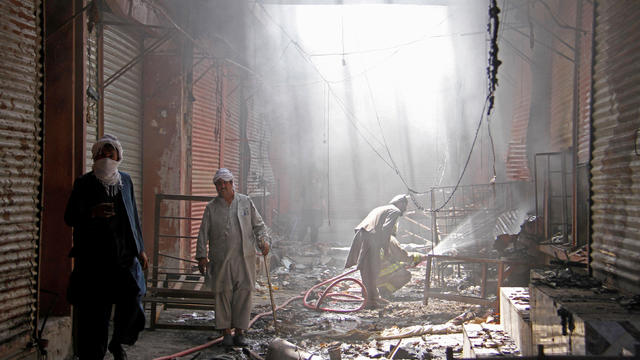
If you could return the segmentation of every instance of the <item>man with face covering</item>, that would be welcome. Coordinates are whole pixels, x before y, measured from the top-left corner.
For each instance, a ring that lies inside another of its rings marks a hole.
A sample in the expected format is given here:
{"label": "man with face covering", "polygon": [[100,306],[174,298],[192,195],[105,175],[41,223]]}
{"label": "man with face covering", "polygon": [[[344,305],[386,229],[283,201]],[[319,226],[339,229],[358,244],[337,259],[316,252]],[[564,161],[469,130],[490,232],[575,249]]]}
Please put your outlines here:
{"label": "man with face covering", "polygon": [[[145,317],[141,301],[146,289],[142,270],[148,266],[134,194],[132,181],[129,175],[117,170],[123,158],[122,146],[115,136],[105,134],[92,148],[93,170],[76,179],[64,216],[65,222],[73,228],[73,246],[70,255],[75,260],[67,295],[69,302],[74,305],[74,339],[76,354],[80,359],[103,359],[107,348],[116,360],[127,359],[126,353],[120,344],[134,345],[145,324]],[[112,340],[107,345],[109,323],[113,305],[115,306]]]}
{"label": "man with face covering", "polygon": [[357,264],[367,293],[366,304],[366,308],[372,309],[388,303],[388,301],[380,297],[377,288],[377,280],[381,267],[381,252],[389,253],[390,238],[394,231],[398,219],[406,209],[408,204],[408,200],[406,195],[402,194],[394,197],[388,204],[374,208],[365,218],[362,222],[355,227],[355,234],[345,267],[345,269]]}
{"label": "man with face covering", "polygon": [[223,331],[223,346],[247,346],[243,331],[248,328],[252,304],[252,293],[254,289],[256,269],[256,246],[261,250],[262,255],[267,255],[269,251],[269,244],[265,226],[261,217],[249,196],[236,193],[233,174],[227,168],[220,168],[212,180],[219,195],[208,203],[204,212],[197,240],[196,258],[202,275],[209,271],[210,286],[215,295],[215,314],[216,328]]}

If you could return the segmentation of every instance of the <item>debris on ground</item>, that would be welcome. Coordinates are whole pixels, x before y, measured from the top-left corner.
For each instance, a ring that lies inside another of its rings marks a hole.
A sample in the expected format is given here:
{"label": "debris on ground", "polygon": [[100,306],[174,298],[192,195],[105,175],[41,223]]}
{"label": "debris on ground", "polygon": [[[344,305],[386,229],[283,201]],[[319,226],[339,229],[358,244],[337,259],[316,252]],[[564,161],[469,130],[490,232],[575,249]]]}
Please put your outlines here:
{"label": "debris on ground", "polygon": [[467,358],[505,356],[515,356],[519,355],[519,351],[515,343],[503,329],[500,325],[483,323],[481,324],[467,324],[463,325],[464,336],[463,353],[463,357]]}
{"label": "debris on ground", "polygon": [[[277,311],[277,334],[270,315],[260,317],[246,333],[248,349],[233,348],[229,349],[216,345],[200,350],[199,359],[255,359],[248,351],[266,359],[299,359],[291,354],[300,354],[303,359],[338,359],[353,359],[388,358],[393,354],[393,359],[444,359],[447,346],[453,348],[455,354],[461,355],[463,346],[462,324],[469,322],[482,322],[491,321],[485,315],[493,309],[468,304],[431,298],[428,305],[423,305],[425,263],[409,269],[412,275],[411,281],[388,297],[390,304],[378,309],[360,311],[353,313],[317,311],[304,307],[301,300],[295,300]],[[323,244],[303,247],[296,243],[280,239],[273,245],[273,255],[268,261],[275,303],[279,306],[293,297],[297,297],[315,285],[345,272],[344,264],[349,248]],[[213,311],[166,309],[160,315],[167,321],[185,326],[194,325],[215,325],[215,315]],[[200,345],[220,336],[218,332],[189,330],[172,333],[173,338],[167,342],[187,343],[191,340],[192,346]],[[253,318],[256,314],[270,313],[271,308],[265,274],[261,272],[258,276],[257,290],[254,294]],[[129,349],[131,358],[151,359],[172,354],[162,346],[155,348],[146,346],[144,333],[137,345]],[[323,306],[339,310],[343,304],[333,299],[325,299]],[[459,287],[456,273],[444,274],[446,280]],[[352,284],[346,284],[336,291],[361,291]],[[413,251],[426,248],[419,244],[404,244]],[[145,349],[150,352],[138,356],[137,349]],[[154,336],[163,335],[165,330],[156,330]],[[463,275],[470,275],[471,270],[462,268]],[[359,279],[359,272],[348,275]],[[479,292],[471,286],[469,292]],[[179,358],[191,359],[192,355]],[[263,265],[256,268],[265,271]]]}

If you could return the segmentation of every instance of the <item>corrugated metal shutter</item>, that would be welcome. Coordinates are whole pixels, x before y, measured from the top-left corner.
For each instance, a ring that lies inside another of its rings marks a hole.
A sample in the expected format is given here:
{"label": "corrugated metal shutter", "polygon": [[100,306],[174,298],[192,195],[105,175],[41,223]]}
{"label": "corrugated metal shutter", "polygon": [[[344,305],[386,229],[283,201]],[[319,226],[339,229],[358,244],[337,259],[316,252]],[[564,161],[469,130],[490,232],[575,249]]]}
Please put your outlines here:
{"label": "corrugated metal shutter", "polygon": [[[92,154],[91,149],[93,145],[96,142],[98,133],[98,101],[87,96],[86,115],[86,156],[85,169],[87,172],[92,170]],[[86,47],[87,55],[86,81],[88,86],[93,88],[98,93],[98,75],[97,52],[97,32],[95,29],[90,33],[88,34]]]}
{"label": "corrugated metal shutter", "polygon": [[593,4],[583,1],[582,8],[581,28],[589,30],[580,36],[579,43],[580,54],[579,93],[579,120],[578,143],[578,164],[584,164],[588,163],[590,155],[590,139],[591,133],[590,116],[591,94],[592,46],[592,34],[591,30],[593,25]]}
{"label": "corrugated metal shutter", "polygon": [[224,80],[225,84],[223,88],[224,100],[225,105],[223,114],[224,118],[223,125],[224,123],[224,153],[222,166],[228,168],[234,175],[237,180],[237,189],[241,189],[242,185],[245,180],[241,178],[240,167],[240,125],[241,87],[242,85],[235,73],[229,67],[224,66]]}
{"label": "corrugated metal shutter", "polygon": [[0,7],[0,197],[0,354],[8,356],[21,351],[30,340],[35,320],[37,245],[39,234],[39,190],[41,171],[41,150],[40,146],[41,120],[39,101],[41,88],[40,29],[39,16],[41,4],[37,1],[3,2]]}
{"label": "corrugated metal shutter", "polygon": [[[138,62],[112,83],[104,89],[104,133],[117,136],[123,147],[124,156],[123,161],[119,169],[130,174],[133,182],[138,211],[141,212],[143,207],[142,200],[142,133],[143,105],[141,97],[142,91],[142,62]],[[105,81],[129,62],[141,54],[142,46],[141,40],[117,26],[104,26],[103,38],[104,76]]]}
{"label": "corrugated metal shutter", "polygon": [[248,195],[255,197],[269,195],[271,186],[275,183],[273,172],[269,158],[269,150],[271,139],[271,134],[264,115],[258,117],[251,101],[248,105],[249,110],[248,123],[248,137],[251,154],[251,159],[247,181]]}
{"label": "corrugated metal shutter", "polygon": [[521,68],[520,75],[521,88],[517,97],[518,101],[514,109],[511,131],[511,138],[508,145],[506,167],[506,175],[509,180],[529,180],[530,175],[528,163],[527,150],[527,131],[531,110],[531,69],[529,64],[521,60],[519,62]]}
{"label": "corrugated metal shutter", "polygon": [[[192,132],[191,136],[192,146],[191,189],[191,195],[215,196],[216,192],[212,182],[213,177],[220,164],[220,152],[221,118],[223,111],[222,85],[223,80],[221,67],[208,61],[194,64],[193,79],[194,79],[193,92],[194,98],[192,116]],[[191,202],[191,236],[197,236],[206,204],[202,202]],[[191,257],[195,258],[195,245],[196,241],[192,241],[191,252]]]}
{"label": "corrugated metal shutter", "polygon": [[636,293],[640,293],[640,175],[640,140],[638,134],[640,123],[640,56],[640,2],[633,0],[597,2],[596,11],[596,42],[594,70],[594,107],[593,111],[594,139],[592,166],[593,216],[592,268],[595,276],[621,289]]}
{"label": "corrugated metal shutter", "polygon": [[[557,27],[553,29],[557,38],[554,38],[553,45],[554,49],[558,52],[552,52],[552,66],[551,107],[550,136],[551,138],[551,151],[564,151],[572,146],[572,133],[574,73],[575,66],[574,62],[559,54],[560,53],[571,59],[574,57],[573,49],[564,44],[574,44],[575,38],[575,34],[574,30]],[[568,19],[569,23],[574,24],[576,17],[575,2],[560,2],[558,5],[560,19]]]}

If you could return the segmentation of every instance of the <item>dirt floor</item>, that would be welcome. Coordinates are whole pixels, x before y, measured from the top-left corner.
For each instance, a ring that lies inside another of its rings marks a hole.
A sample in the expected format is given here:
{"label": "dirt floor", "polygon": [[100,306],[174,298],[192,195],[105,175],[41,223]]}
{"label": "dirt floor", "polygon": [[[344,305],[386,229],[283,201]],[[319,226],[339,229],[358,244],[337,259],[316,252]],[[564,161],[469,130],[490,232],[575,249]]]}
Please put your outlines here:
{"label": "dirt floor", "polygon": [[[283,339],[297,346],[305,359],[329,359],[328,349],[332,346],[339,346],[342,359],[389,358],[397,346],[393,359],[418,359],[445,358],[445,349],[452,346],[455,356],[460,356],[462,351],[462,334],[458,327],[449,326],[440,334],[422,335],[405,339],[378,340],[382,333],[397,332],[404,328],[419,325],[460,324],[462,319],[467,320],[484,316],[492,311],[475,305],[432,299],[427,306],[423,305],[423,296],[425,268],[423,264],[412,269],[412,281],[387,299],[392,301],[383,308],[353,312],[335,312],[311,310],[304,306],[300,295],[313,286],[344,272],[343,265],[347,249],[335,247],[327,244],[314,247],[321,250],[298,250],[291,244],[281,243],[275,246],[271,277],[275,301],[278,306],[293,298],[298,297],[277,312],[277,334],[274,329],[266,277],[263,271],[259,276],[258,289],[255,293],[252,317],[258,314],[267,313],[256,321],[247,333],[250,351],[266,359],[269,346],[276,338]],[[174,354],[207,343],[221,335],[217,331],[157,329],[153,331],[145,330],[136,345],[126,348],[130,359],[154,359]],[[215,315],[213,311],[170,309],[162,312],[160,319],[163,323],[185,325],[214,325]],[[239,348],[225,348],[219,345],[213,345],[177,358],[182,359],[252,359],[251,355]],[[360,304],[328,301],[325,306],[336,309],[353,309]],[[343,283],[342,291],[360,291],[353,284]],[[350,276],[360,277],[357,271]]]}

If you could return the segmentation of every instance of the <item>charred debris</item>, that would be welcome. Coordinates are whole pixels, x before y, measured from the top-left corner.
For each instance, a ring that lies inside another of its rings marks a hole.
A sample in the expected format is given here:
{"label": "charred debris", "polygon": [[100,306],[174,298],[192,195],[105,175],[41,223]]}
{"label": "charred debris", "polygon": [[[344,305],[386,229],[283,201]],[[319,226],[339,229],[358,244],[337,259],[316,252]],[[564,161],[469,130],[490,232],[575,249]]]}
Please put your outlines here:
{"label": "charred debris", "polygon": [[[181,341],[169,340],[175,344],[183,344],[192,351],[176,351],[175,346],[157,354],[157,359],[189,359],[193,358],[222,359],[360,359],[371,358],[421,359],[446,358],[448,349],[450,356],[513,356],[521,354],[517,345],[500,324],[499,286],[521,286],[522,292],[514,297],[524,308],[528,309],[529,270],[537,265],[537,247],[542,240],[539,218],[530,215],[523,220],[517,233],[494,235],[502,229],[513,226],[521,218],[510,211],[492,220],[484,213],[478,213],[474,223],[484,226],[460,226],[449,235],[458,239],[463,246],[433,247],[430,240],[415,242],[418,230],[411,228],[423,214],[415,210],[401,225],[398,237],[401,247],[412,254],[420,254],[420,264],[408,264],[411,280],[392,294],[385,294],[390,303],[380,309],[370,310],[361,309],[361,289],[357,283],[359,274],[343,267],[348,250],[344,243],[321,238],[313,244],[309,236],[295,237],[290,223],[283,223],[272,232],[273,250],[267,261],[272,292],[277,316],[273,317],[264,262],[261,258],[251,326],[248,332],[250,347],[228,349],[217,346],[216,332],[192,330],[213,327],[215,316],[214,307],[191,307],[180,304],[168,304],[155,315],[156,324],[191,330],[180,332]],[[569,255],[571,262],[559,258],[555,266],[546,270],[536,281],[560,287],[578,283],[586,287],[600,286],[589,282],[573,269],[584,260],[578,251]],[[194,275],[172,283],[174,287],[186,290],[200,286],[200,276]],[[159,331],[140,338],[141,343],[129,351],[149,351],[149,345],[144,343],[163,333]],[[341,274],[353,280],[339,281]],[[634,306],[636,300],[630,299],[627,306]],[[425,286],[425,277],[429,278],[429,286]]]}

